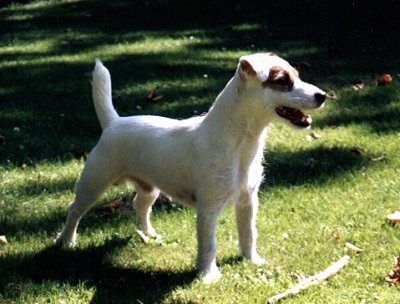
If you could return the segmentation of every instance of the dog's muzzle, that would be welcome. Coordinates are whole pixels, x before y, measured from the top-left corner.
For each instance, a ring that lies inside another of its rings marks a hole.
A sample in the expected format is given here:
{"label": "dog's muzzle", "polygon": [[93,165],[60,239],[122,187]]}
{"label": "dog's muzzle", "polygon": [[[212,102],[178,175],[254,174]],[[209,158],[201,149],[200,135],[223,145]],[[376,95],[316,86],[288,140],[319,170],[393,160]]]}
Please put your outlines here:
{"label": "dog's muzzle", "polygon": [[[302,129],[311,127],[312,119],[311,115],[305,114],[299,109],[294,108],[285,106],[279,106],[275,108],[276,114],[282,118],[288,121],[294,126]],[[319,108],[323,106],[326,98],[326,93],[315,93],[314,96],[315,108]]]}

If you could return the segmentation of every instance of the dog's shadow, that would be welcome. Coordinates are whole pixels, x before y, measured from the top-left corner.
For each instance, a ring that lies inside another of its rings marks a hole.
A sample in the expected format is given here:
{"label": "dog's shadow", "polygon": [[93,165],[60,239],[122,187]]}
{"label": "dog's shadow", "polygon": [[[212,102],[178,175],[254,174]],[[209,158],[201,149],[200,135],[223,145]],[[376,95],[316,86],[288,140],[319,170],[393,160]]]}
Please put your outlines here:
{"label": "dog's shadow", "polygon": [[152,269],[145,270],[113,265],[109,257],[119,249],[127,245],[130,238],[121,239],[117,238],[106,241],[103,245],[81,249],[68,249],[57,246],[52,246],[32,255],[6,257],[5,259],[0,259],[0,265],[7,274],[7,270],[18,273],[19,281],[14,283],[23,285],[25,281],[34,283],[39,285],[50,281],[69,284],[75,286],[82,283],[96,291],[90,303],[112,303],[116,302],[121,303],[157,303],[162,301],[175,287],[188,285],[196,279],[195,268],[183,271]]}

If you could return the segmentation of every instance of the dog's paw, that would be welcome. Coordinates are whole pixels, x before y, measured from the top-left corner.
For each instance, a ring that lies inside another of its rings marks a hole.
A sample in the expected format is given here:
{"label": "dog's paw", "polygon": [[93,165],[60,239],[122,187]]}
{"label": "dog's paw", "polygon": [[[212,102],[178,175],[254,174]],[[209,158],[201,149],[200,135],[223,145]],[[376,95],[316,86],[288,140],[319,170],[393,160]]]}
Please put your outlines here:
{"label": "dog's paw", "polygon": [[251,258],[250,261],[252,263],[258,265],[262,265],[266,263],[266,260],[257,254]]}
{"label": "dog's paw", "polygon": [[202,283],[207,285],[212,284],[217,282],[221,279],[222,275],[218,268],[213,269],[213,270],[206,273],[204,273],[201,275],[201,279]]}
{"label": "dog's paw", "polygon": [[53,242],[55,246],[65,246],[71,248],[75,247],[76,243],[76,236],[71,238],[72,239],[68,239],[62,234],[64,233],[57,233],[56,237],[53,240]]}
{"label": "dog's paw", "polygon": [[257,252],[254,252],[248,255],[243,255],[243,259],[244,258],[248,260],[252,263],[256,265],[262,265],[266,263],[266,260],[260,256]]}
{"label": "dog's paw", "polygon": [[162,238],[160,236],[152,226],[152,225],[148,223],[146,224],[139,224],[137,230],[142,232],[147,237],[153,239],[158,239]]}
{"label": "dog's paw", "polygon": [[138,236],[139,236],[142,241],[142,242],[146,244],[150,242],[150,241],[161,242],[162,240],[161,236],[154,232],[155,233],[150,234],[138,229],[137,228],[136,232]]}
{"label": "dog's paw", "polygon": [[161,239],[161,237],[156,231],[154,228],[151,227],[146,230],[148,231],[145,231],[146,235],[151,238],[154,239]]}

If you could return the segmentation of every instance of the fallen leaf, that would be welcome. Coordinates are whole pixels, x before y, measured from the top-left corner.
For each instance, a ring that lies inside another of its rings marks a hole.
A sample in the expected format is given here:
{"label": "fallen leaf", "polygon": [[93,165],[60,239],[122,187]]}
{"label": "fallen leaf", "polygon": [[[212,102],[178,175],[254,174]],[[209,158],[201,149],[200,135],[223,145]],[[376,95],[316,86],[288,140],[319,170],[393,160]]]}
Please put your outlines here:
{"label": "fallen leaf", "polygon": [[310,141],[316,140],[322,137],[321,136],[321,135],[315,132],[312,132],[306,136],[306,139]]}
{"label": "fallen leaf", "polygon": [[0,238],[0,245],[7,245],[8,243],[8,242],[5,236],[3,235],[1,235]]}
{"label": "fallen leaf", "polygon": [[326,98],[331,99],[338,99],[338,98],[337,94],[333,91],[330,91],[326,93]]}
{"label": "fallen leaf", "polygon": [[344,248],[353,252],[357,255],[361,254],[363,251],[364,250],[348,242],[347,242],[343,245],[346,247]]}
{"label": "fallen leaf", "polygon": [[373,162],[376,162],[383,161],[385,158],[386,157],[382,155],[377,157],[371,158],[372,163]]}
{"label": "fallen leaf", "polygon": [[351,149],[351,153],[352,152],[358,155],[361,155],[365,153],[365,150],[363,148],[355,146],[356,147],[352,147]]}
{"label": "fallen leaf", "polygon": [[400,210],[398,211],[396,211],[390,214],[386,217],[386,220],[390,223],[396,225],[394,226],[400,225]]}
{"label": "fallen leaf", "polygon": [[364,89],[365,85],[364,83],[355,83],[357,84],[353,84],[351,88],[352,88],[353,91],[357,92],[363,89]]}
{"label": "fallen leaf", "polygon": [[396,285],[400,284],[400,256],[399,256],[395,258],[395,266],[385,277],[385,281],[392,284],[396,284]]}
{"label": "fallen leaf", "polygon": [[157,101],[163,98],[163,95],[159,95],[156,91],[156,89],[155,89],[151,91],[150,91],[148,95],[147,94],[147,99],[150,101]]}
{"label": "fallen leaf", "polygon": [[392,78],[390,74],[383,74],[379,77],[378,82],[378,86],[383,86],[391,83],[392,82]]}
{"label": "fallen leaf", "polygon": [[98,208],[101,212],[109,214],[112,213],[116,212],[123,204],[124,203],[122,199],[123,198],[119,198],[105,205]]}
{"label": "fallen leaf", "polygon": [[333,232],[331,235],[332,239],[335,241],[339,241],[341,239],[341,235],[337,232]]}

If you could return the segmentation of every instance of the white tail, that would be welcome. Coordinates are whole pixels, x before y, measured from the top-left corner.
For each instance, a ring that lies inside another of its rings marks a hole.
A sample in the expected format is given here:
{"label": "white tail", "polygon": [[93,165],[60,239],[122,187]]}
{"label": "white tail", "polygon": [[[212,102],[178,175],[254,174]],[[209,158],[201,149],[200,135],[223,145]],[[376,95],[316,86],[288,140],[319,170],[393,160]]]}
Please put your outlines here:
{"label": "white tail", "polygon": [[102,128],[104,130],[110,122],[119,117],[113,106],[112,102],[111,79],[110,73],[106,67],[102,63],[99,59],[96,58],[95,67],[92,74],[92,92],[93,100],[96,112]]}

